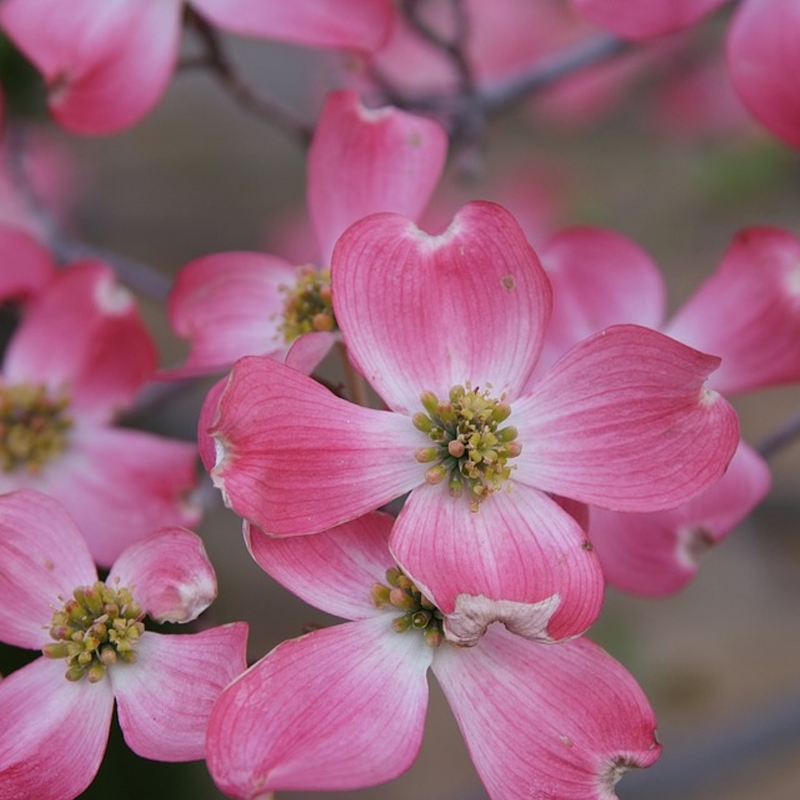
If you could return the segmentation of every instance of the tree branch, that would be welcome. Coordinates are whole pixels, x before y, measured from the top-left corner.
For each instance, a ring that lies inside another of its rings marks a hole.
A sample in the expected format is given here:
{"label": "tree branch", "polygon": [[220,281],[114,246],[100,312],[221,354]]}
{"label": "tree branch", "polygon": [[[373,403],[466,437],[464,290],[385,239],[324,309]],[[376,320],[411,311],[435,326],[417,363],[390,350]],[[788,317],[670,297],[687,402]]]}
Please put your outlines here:
{"label": "tree branch", "polygon": [[25,167],[26,133],[23,127],[16,125],[10,127],[7,135],[8,149],[7,162],[10,176],[16,188],[32,215],[41,225],[49,248],[60,263],[64,264],[83,259],[99,259],[112,266],[121,282],[150,298],[160,302],[166,301],[172,281],[154,267],[108,250],[77,241],[64,233],[49,210],[37,194],[28,177]]}
{"label": "tree branch", "polygon": [[419,10],[424,0],[403,0],[401,4],[401,10],[411,28],[430,44],[434,47],[443,51],[451,60],[459,77],[460,88],[459,93],[466,96],[474,94],[475,87],[472,69],[466,55],[466,45],[469,34],[469,18],[461,0],[449,0],[455,24],[455,33],[452,40],[447,40],[425,22]]}
{"label": "tree branch", "polygon": [[769,459],[785,447],[800,437],[800,412],[797,412],[782,426],[777,430],[759,443],[756,448],[760,455],[765,459]]}
{"label": "tree branch", "polygon": [[377,70],[373,70],[373,80],[384,92],[386,101],[410,111],[435,115],[447,129],[452,140],[475,151],[482,146],[489,119],[506,111],[525,97],[548,88],[562,79],[630,51],[636,44],[608,34],[592,35],[539,61],[528,70],[501,82],[481,87],[477,86],[465,50],[469,21],[459,0],[452,0],[456,17],[456,34],[452,40],[444,38],[421,19],[419,10],[420,0],[403,0],[401,7],[410,26],[433,47],[442,51],[452,62],[458,78],[458,90],[454,92],[442,92],[413,96],[406,94],[388,82]]}
{"label": "tree branch", "polygon": [[274,99],[258,95],[249,88],[239,76],[215,29],[201,17],[187,8],[186,17],[187,23],[198,35],[205,49],[202,56],[184,60],[178,67],[184,69],[204,68],[210,70],[226,90],[246,109],[280,128],[304,148],[310,143],[313,128],[303,122]]}
{"label": "tree branch", "polygon": [[503,84],[498,84],[479,93],[477,99],[485,113],[496,113],[505,109],[517,102],[523,97],[547,88],[558,81],[575,73],[609,59],[630,51],[634,47],[633,43],[605,34],[598,34],[587,38],[576,44],[559,51],[542,63],[534,65],[528,72],[512,78]]}

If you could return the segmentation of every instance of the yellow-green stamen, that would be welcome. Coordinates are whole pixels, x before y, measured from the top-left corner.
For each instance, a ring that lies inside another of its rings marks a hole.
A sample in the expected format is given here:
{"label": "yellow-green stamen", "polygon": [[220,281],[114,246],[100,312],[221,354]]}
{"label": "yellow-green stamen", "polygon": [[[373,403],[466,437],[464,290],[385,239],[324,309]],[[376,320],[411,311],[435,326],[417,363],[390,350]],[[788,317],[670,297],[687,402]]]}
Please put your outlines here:
{"label": "yellow-green stamen", "polygon": [[303,334],[315,331],[333,331],[336,327],[331,298],[331,286],[330,269],[317,270],[310,266],[299,267],[297,281],[294,286],[280,287],[286,294],[281,331],[287,345]]}
{"label": "yellow-green stamen", "polygon": [[63,608],[54,613],[49,634],[56,642],[43,646],[43,654],[50,658],[64,658],[68,666],[65,676],[69,681],[78,681],[85,677],[93,684],[103,679],[108,667],[120,661],[131,663],[136,660],[135,646],[144,630],[142,608],[133,598],[128,588],[113,589],[98,580],[94,585],[75,588],[72,599],[66,602]]}
{"label": "yellow-green stamen", "polygon": [[454,386],[445,402],[440,401],[432,391],[426,391],[420,397],[426,413],[419,412],[413,416],[413,425],[432,440],[433,446],[418,449],[414,455],[419,462],[432,464],[425,476],[427,483],[435,484],[447,480],[450,494],[456,498],[466,491],[473,511],[477,511],[482,500],[497,489],[510,475],[512,468],[507,462],[521,453],[522,446],[516,440],[518,433],[514,426],[499,427],[512,413],[504,395],[497,399],[490,396],[488,388],[482,392],[467,384]]}
{"label": "yellow-green stamen", "polygon": [[51,396],[44,385],[21,385],[0,386],[0,466],[6,472],[12,472],[23,467],[33,474],[39,473],[45,464],[64,450],[68,442],[68,433],[72,426],[72,420],[65,413],[69,405],[69,398],[63,394],[55,398]]}
{"label": "yellow-green stamen", "polygon": [[400,634],[410,630],[416,630],[421,632],[426,643],[432,647],[438,647],[443,639],[443,615],[433,604],[399,568],[391,568],[385,572],[388,586],[377,582],[372,588],[371,595],[373,603],[379,608],[391,607],[403,612],[392,621],[392,628]]}

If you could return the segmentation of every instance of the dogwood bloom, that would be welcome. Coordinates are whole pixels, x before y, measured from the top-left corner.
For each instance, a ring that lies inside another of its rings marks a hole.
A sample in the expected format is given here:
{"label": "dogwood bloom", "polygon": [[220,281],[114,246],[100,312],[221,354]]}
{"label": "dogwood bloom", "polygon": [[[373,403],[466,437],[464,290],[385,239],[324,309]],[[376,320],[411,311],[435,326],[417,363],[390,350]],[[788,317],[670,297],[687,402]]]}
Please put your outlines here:
{"label": "dogwood bloom", "polygon": [[155,106],[169,83],[178,57],[182,16],[187,7],[212,24],[235,34],[281,40],[307,46],[373,52],[388,35],[395,14],[390,0],[339,0],[333,5],[327,0],[199,0],[162,0],[144,3],[139,0],[72,0],[66,5],[60,0],[5,0],[0,8],[0,21],[5,32],[41,72],[49,88],[48,106],[57,123],[79,134],[103,134],[115,132],[135,124]]}
{"label": "dogwood bloom", "polygon": [[309,349],[292,363],[310,372],[333,343],[336,326],[331,303],[329,263],[335,240],[354,221],[376,211],[395,211],[416,219],[424,209],[442,173],[447,151],[447,135],[437,123],[389,107],[377,110],[366,109],[353,91],[332,92],[327,98],[308,155],[308,207],[315,234],[319,267],[298,267],[277,256],[260,253],[233,252],[214,254],[193,261],[180,270],[169,299],[169,315],[172,328],[190,343],[191,350],[185,365],[165,374],[174,377],[226,368],[238,357],[248,354],[263,354],[284,359],[290,347],[301,335],[314,332],[316,341],[303,343]]}
{"label": "dogwood bloom", "polygon": [[5,351],[0,372],[0,492],[32,487],[58,498],[82,528],[94,558],[107,567],[129,543],[163,525],[192,525],[200,519],[200,506],[189,497],[196,484],[196,450],[193,444],[113,426],[114,415],[129,405],[156,367],[156,351],[130,293],[116,283],[112,270],[97,261],[76,264],[47,277],[46,261],[38,257],[39,251],[28,241],[34,257],[27,262],[41,264],[40,279],[26,285],[36,295],[26,303],[24,314]]}
{"label": "dogwood bloom", "polygon": [[56,275],[56,265],[50,251],[25,232],[13,226],[0,225],[0,250],[4,255],[4,263],[0,275],[0,303],[7,304],[24,305],[40,294]]}
{"label": "dogwood bloom", "polygon": [[132,545],[117,559],[105,581],[99,581],[91,556],[77,526],[57,502],[37,492],[25,490],[0,497],[0,638],[11,645],[43,651],[43,656],[4,678],[0,685],[0,799],[72,800],[92,782],[105,751],[115,700],[120,726],[128,746],[141,756],[162,761],[200,760],[205,754],[205,730],[211,707],[223,687],[245,668],[246,624],[237,623],[187,635],[163,635],[144,630],[144,614],[160,622],[187,622],[196,618],[216,597],[216,578],[198,536],[183,528],[166,528]]}
{"label": "dogwood bloom", "polygon": [[[594,228],[571,228],[557,235],[543,251],[543,261],[553,284],[556,301],[543,360],[551,364],[577,341],[606,326],[628,321],[656,328],[686,344],[722,357],[721,367],[709,377],[709,386],[724,394],[736,394],[800,380],[800,239],[778,228],[756,227],[739,231],[717,269],[674,316],[665,323],[665,291],[661,273],[648,254],[628,238],[611,231]],[[651,513],[623,514],[592,508],[588,533],[598,552],[608,581],[618,588],[638,594],[663,595],[679,590],[697,573],[699,556],[729,533],[763,498],[771,486],[768,466],[753,449],[742,442],[725,476],[705,493],[674,509]]]}
{"label": "dogwood bloom", "polygon": [[520,800],[543,796],[572,800],[611,800],[615,783],[627,769],[652,765],[659,755],[653,712],[635,681],[621,666],[591,642],[581,639],[550,646],[516,637],[493,625],[473,648],[455,647],[442,637],[442,614],[395,563],[386,545],[393,520],[379,511],[314,537],[274,538],[246,526],[247,543],[254,558],[270,575],[318,609],[351,620],[281,644],[231,684],[214,705],[208,728],[207,763],[214,780],[229,796],[253,800],[281,790],[349,790],[394,779],[411,765],[420,747],[427,703],[427,670],[431,668],[450,703],[479,774],[492,800]]}
{"label": "dogwood bloom", "polygon": [[731,407],[703,383],[719,361],[642,327],[624,326],[609,329],[578,344],[538,382],[528,384],[540,352],[551,309],[551,284],[512,215],[492,203],[465,205],[446,232],[432,237],[398,214],[375,214],[352,225],[336,244],[332,268],[334,311],[353,361],[391,410],[370,410],[342,400],[306,376],[267,358],[247,357],[236,363],[221,397],[211,435],[216,439],[217,461],[211,476],[234,511],[272,535],[287,536],[319,532],[361,515],[410,491],[392,532],[391,550],[410,578],[447,617],[445,632],[456,641],[475,642],[491,620],[502,619],[511,629],[528,636],[560,639],[584,631],[598,614],[603,590],[602,576],[580,525],[551,498],[555,495],[622,510],[651,510],[678,505],[719,480],[737,444],[739,427]]}
{"label": "dogwood bloom", "polygon": [[[787,80],[786,76],[796,74],[800,68],[800,57],[795,43],[800,32],[800,2],[796,0],[743,0],[735,11],[727,39],[726,51],[729,71],[736,91],[751,113],[776,136],[796,147],[800,147],[800,93],[795,82]],[[572,0],[573,6],[590,21],[627,38],[644,39],[678,30],[694,23],[731,0],[649,0],[643,3],[632,4],[626,0]]]}

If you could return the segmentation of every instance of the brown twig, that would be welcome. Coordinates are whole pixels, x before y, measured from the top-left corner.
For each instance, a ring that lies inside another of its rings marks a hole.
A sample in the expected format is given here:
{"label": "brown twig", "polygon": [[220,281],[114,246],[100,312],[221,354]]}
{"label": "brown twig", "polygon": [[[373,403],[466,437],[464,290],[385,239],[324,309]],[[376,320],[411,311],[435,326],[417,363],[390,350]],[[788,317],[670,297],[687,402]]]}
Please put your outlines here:
{"label": "brown twig", "polygon": [[299,119],[276,100],[254,92],[242,79],[225,49],[216,29],[189,8],[185,17],[188,26],[197,34],[204,47],[203,55],[183,60],[179,65],[179,69],[191,69],[204,68],[210,70],[222,85],[234,98],[244,108],[281,129],[305,148],[310,142],[314,128]]}
{"label": "brown twig", "polygon": [[[482,151],[486,133],[486,116],[477,100],[478,92],[467,50],[470,31],[470,19],[462,0],[449,0],[450,11],[452,16],[454,31],[451,37],[446,37],[427,23],[423,15],[424,0],[402,0],[400,10],[412,30],[433,47],[441,51],[451,62],[457,78],[456,105],[440,102],[438,108],[428,109],[437,112],[454,142],[459,144],[461,161],[466,164],[468,170],[474,169],[476,164],[482,163]],[[403,102],[402,94],[391,86],[376,73],[375,78],[384,90],[389,89],[387,100],[414,110],[414,101]]]}
{"label": "brown twig", "polygon": [[403,0],[400,7],[402,13],[413,30],[434,47],[443,51],[452,61],[459,78],[460,94],[466,96],[473,94],[475,87],[472,69],[466,54],[466,47],[469,34],[469,18],[461,0],[450,0],[450,5],[455,24],[455,32],[452,39],[447,39],[429,25],[422,16],[420,8],[424,5],[424,0]]}
{"label": "brown twig", "polygon": [[777,453],[800,437],[800,412],[797,412],[782,426],[759,443],[756,448],[760,455],[766,459],[769,459]]}
{"label": "brown twig", "polygon": [[115,271],[121,282],[152,299],[162,302],[167,298],[171,285],[170,279],[153,267],[120,254],[75,240],[66,234],[58,224],[53,215],[38,195],[30,181],[25,166],[27,145],[25,129],[19,125],[9,127],[7,138],[7,162],[10,176],[16,189],[32,215],[40,224],[48,246],[59,263],[65,264],[84,259],[96,259],[108,263]]}
{"label": "brown twig", "polygon": [[446,128],[453,142],[475,154],[482,148],[489,120],[506,111],[524,98],[544,89],[571,75],[620,55],[633,48],[633,43],[605,34],[592,35],[573,45],[568,46],[533,65],[529,70],[500,82],[481,87],[476,84],[466,48],[469,31],[469,18],[460,0],[451,0],[455,23],[455,34],[448,39],[429,25],[422,16],[423,0],[402,0],[400,9],[411,28],[432,47],[441,51],[452,63],[458,79],[457,91],[412,96],[393,85],[376,69],[372,70],[373,81],[384,94],[384,100],[407,110],[436,116]]}
{"label": "brown twig", "polygon": [[495,113],[505,110],[525,97],[549,87],[560,80],[582,70],[630,51],[633,47],[633,43],[605,34],[598,34],[587,38],[554,54],[545,61],[534,66],[530,70],[503,83],[484,89],[477,98],[484,113]]}

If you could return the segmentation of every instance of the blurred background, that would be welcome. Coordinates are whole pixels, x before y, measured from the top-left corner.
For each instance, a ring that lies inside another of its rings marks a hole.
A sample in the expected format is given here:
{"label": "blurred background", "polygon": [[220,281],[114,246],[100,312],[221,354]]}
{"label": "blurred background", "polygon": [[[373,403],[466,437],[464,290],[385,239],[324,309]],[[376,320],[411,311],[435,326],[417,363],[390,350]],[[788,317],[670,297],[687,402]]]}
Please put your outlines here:
{"label": "blurred background", "polygon": [[[706,555],[697,580],[677,597],[647,601],[610,591],[601,620],[590,633],[637,677],[656,710],[664,756],[651,770],[626,776],[617,788],[622,800],[751,800],[795,800],[800,794],[800,472],[800,442],[771,458],[775,485],[766,503],[725,542]],[[692,124],[689,108],[711,108],[669,94],[657,71],[644,65],[638,78],[585,119],[534,98],[492,122],[482,154],[473,149],[454,156],[441,193],[453,210],[468,199],[504,199],[501,175],[514,175],[539,206],[538,230],[530,229],[534,247],[559,227],[586,222],[611,227],[631,236],[652,254],[665,272],[671,308],[677,308],[715,267],[738,228],[759,224],[778,225],[800,235],[800,155],[760,130],[737,109],[725,107],[707,124]],[[283,255],[289,231],[304,213],[304,151],[289,137],[242,109],[203,71],[179,72],[156,111],[128,132],[104,138],[82,139],[62,132],[42,118],[35,131],[52,145],[65,170],[66,231],[78,240],[144,264],[167,281],[191,258],[223,250],[265,250]],[[243,547],[239,521],[222,507],[214,490],[205,485],[208,514],[199,529],[219,576],[220,597],[207,615],[209,624],[245,619],[251,627],[249,658],[253,661],[309,623],[332,622],[276,585],[251,560]],[[424,746],[414,767],[395,783],[373,789],[328,795],[356,800],[478,800],[485,797],[446,703],[434,685]],[[254,88],[265,87],[313,121],[331,73],[330,57],[287,46],[225,37],[242,73]],[[142,761],[126,750],[114,722],[112,742],[99,775],[85,798],[220,798],[203,764],[168,765]],[[800,386],[758,393],[736,401],[745,438],[756,444],[800,410]],[[132,423],[193,440],[198,410],[210,380],[189,382]],[[178,364],[186,350],[168,329],[163,304],[140,292],[148,322],[161,347],[164,366]],[[718,53],[718,32],[713,30],[696,53]],[[22,657],[6,649],[1,671],[6,672]]]}

